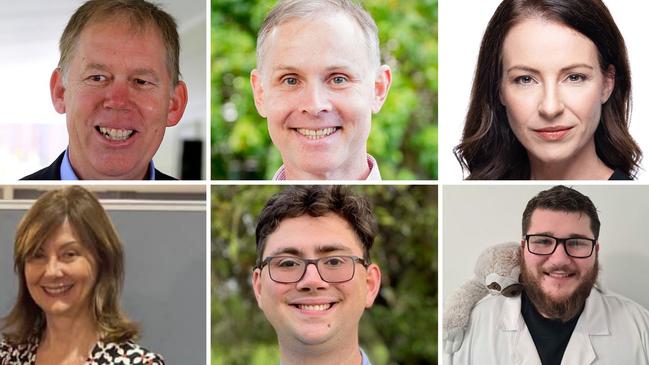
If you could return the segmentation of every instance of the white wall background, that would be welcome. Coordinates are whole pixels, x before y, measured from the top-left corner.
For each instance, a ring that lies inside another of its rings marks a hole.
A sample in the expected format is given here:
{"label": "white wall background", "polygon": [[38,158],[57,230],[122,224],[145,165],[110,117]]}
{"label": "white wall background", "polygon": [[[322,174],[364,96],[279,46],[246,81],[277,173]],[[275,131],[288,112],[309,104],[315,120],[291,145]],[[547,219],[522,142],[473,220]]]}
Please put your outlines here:
{"label": "white wall background", "polygon": [[[459,143],[462,134],[480,43],[488,22],[501,0],[465,0],[461,1],[439,0],[439,176],[441,182],[458,182],[462,180],[462,170],[451,150]],[[634,101],[631,117],[630,132],[645,154],[649,154],[649,102],[649,82],[649,70],[646,66],[649,62],[649,49],[646,42],[646,21],[644,3],[630,0],[604,0],[625,40],[629,54],[632,76],[632,96]],[[649,175],[642,170],[638,174],[638,180],[649,181]]]}
{"label": "white wall background", "polygon": [[[466,184],[443,186],[442,198],[443,230],[442,238],[443,252],[443,298],[474,276],[473,269],[478,256],[487,247],[499,243],[513,241],[519,242],[522,236],[521,227],[522,214],[528,201],[539,192],[551,187],[551,185],[485,185]],[[623,295],[649,308],[649,292],[645,281],[649,278],[649,250],[647,228],[647,218],[649,214],[649,185],[575,185],[571,187],[590,197],[597,208],[601,224],[599,257],[601,270],[599,280],[604,288]]]}
{"label": "white wall background", "polygon": [[[41,0],[19,1],[0,0],[0,79],[4,83],[0,90],[0,155],[2,159],[0,166],[0,179],[8,181],[16,180],[50,164],[66,148],[68,139],[65,124],[65,115],[58,114],[52,106],[49,91],[49,78],[59,60],[58,41],[69,18],[84,0]],[[203,0],[156,0],[158,4],[176,19],[181,40],[180,70],[189,90],[189,102],[181,122],[175,127],[167,129],[165,138],[154,159],[156,167],[164,172],[180,177],[181,142],[185,139],[201,139],[206,146],[206,105],[206,6]],[[207,161],[204,147],[203,162]]]}

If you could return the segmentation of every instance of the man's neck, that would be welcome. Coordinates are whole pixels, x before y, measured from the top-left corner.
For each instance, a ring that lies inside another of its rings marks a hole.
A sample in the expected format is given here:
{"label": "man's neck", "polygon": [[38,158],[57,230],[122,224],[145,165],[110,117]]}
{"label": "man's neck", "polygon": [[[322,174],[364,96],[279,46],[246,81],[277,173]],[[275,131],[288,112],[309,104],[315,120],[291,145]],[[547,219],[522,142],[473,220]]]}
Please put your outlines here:
{"label": "man's neck", "polygon": [[329,365],[333,364],[342,365],[360,365],[363,361],[357,339],[348,343],[340,343],[335,346],[317,345],[306,345],[302,343],[291,346],[284,346],[280,341],[280,352],[281,356],[280,361],[280,365],[301,365],[305,364],[314,365]]}

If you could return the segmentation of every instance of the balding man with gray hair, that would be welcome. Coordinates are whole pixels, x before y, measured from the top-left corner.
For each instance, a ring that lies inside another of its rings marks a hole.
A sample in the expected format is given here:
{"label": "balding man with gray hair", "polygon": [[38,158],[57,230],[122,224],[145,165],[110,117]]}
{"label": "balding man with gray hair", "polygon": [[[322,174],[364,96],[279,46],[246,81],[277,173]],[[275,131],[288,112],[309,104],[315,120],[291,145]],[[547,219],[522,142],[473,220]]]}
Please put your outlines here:
{"label": "balding man with gray hair", "polygon": [[345,180],[381,180],[377,161],[367,153],[367,141],[371,127],[372,114],[379,112],[388,94],[392,76],[389,66],[381,65],[377,26],[373,19],[357,2],[350,0],[286,0],[278,2],[265,19],[257,39],[257,68],[251,72],[251,82],[258,113],[267,119],[270,137],[282,156],[283,164],[274,176],[274,180],[296,179]]}

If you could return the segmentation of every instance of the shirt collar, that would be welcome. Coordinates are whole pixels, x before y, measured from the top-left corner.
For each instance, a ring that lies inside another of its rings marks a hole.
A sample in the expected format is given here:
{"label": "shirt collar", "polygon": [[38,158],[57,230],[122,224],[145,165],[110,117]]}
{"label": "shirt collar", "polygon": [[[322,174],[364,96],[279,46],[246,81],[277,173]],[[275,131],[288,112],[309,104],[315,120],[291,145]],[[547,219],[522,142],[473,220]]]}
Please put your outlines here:
{"label": "shirt collar", "polygon": [[[76,181],[80,179],[77,176],[72,167],[71,163],[69,159],[69,152],[67,147],[64,153],[63,160],[60,167],[60,172],[61,180],[72,180]],[[155,169],[153,159],[149,164],[149,180],[155,180]]]}
{"label": "shirt collar", "polygon": [[361,365],[372,365],[369,359],[365,353],[362,348],[360,348],[361,356],[362,356],[362,360]]}
{"label": "shirt collar", "polygon": [[[377,161],[370,155],[368,153],[367,157],[367,161],[370,172],[365,180],[368,181],[380,181],[382,180]],[[272,180],[276,181],[280,181],[287,180],[286,175],[286,170],[283,164],[274,175]]]}

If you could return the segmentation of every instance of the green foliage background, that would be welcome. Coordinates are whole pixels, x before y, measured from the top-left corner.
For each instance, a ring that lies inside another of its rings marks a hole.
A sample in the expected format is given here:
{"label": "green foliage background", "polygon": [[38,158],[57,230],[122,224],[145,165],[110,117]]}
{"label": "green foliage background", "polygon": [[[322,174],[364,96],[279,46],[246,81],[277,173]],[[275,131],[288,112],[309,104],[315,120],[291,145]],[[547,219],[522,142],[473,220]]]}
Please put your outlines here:
{"label": "green foliage background", "polygon": [[[396,0],[367,0],[362,2],[378,25],[383,61],[392,67],[393,83],[383,110],[374,116],[372,130],[368,143],[368,152],[378,160],[383,179],[437,179],[438,128],[437,97],[438,84],[437,29],[437,0],[400,1]],[[256,112],[249,82],[249,73],[255,66],[255,51],[256,33],[275,0],[212,0],[211,5],[211,82],[212,92],[211,109],[212,179],[270,179],[281,163],[279,152],[272,146],[265,122]]]}
{"label": "green foliage background", "polygon": [[[437,272],[437,186],[351,186],[355,193],[363,195],[371,201],[380,229],[371,252],[372,260],[380,266],[382,273],[382,287],[373,307],[366,311],[361,321],[360,336],[361,345],[369,355],[374,365],[410,364],[437,364]],[[249,365],[278,364],[279,358],[275,333],[256,304],[251,285],[251,275],[256,256],[254,235],[256,218],[269,198],[284,187],[239,185],[235,186],[212,186],[211,260],[212,364],[223,365]]]}

